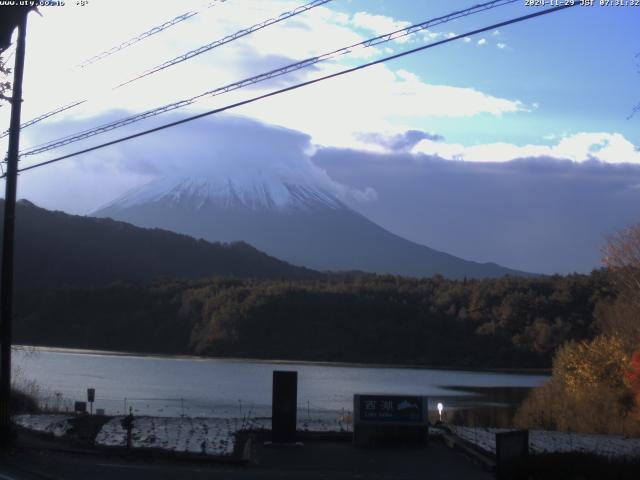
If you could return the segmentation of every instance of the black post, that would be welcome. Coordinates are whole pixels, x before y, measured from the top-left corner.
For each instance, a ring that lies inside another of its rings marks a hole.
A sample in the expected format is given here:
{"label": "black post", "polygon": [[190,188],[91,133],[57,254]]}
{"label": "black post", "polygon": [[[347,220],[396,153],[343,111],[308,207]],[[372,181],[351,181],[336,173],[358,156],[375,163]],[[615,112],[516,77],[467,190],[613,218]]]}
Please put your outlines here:
{"label": "black post", "polygon": [[527,462],[529,450],[529,430],[519,430],[499,433],[496,433],[495,437],[496,443],[496,480],[517,480],[530,478],[527,472]]}
{"label": "black post", "polygon": [[272,441],[275,443],[294,443],[296,439],[297,409],[297,372],[293,371],[273,371],[273,378],[272,409]]}
{"label": "black post", "polygon": [[22,92],[26,37],[27,16],[25,12],[20,18],[15,62],[9,138],[7,165],[2,254],[0,296],[0,442],[6,445],[10,443],[12,432],[10,414],[11,371],[12,322],[13,312],[13,274],[17,180]]}

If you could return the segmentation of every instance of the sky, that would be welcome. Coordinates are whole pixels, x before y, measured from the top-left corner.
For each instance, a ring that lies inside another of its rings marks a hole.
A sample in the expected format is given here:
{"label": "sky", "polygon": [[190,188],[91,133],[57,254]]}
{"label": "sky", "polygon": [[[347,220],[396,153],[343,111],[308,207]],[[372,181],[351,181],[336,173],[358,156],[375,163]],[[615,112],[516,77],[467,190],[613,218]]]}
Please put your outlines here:
{"label": "sky", "polygon": [[[83,215],[168,169],[182,153],[166,146],[189,144],[189,155],[209,159],[212,149],[205,130],[231,126],[254,135],[258,124],[276,142],[291,132],[293,152],[312,170],[335,184],[344,202],[386,228],[409,239],[475,261],[494,261],[513,268],[549,273],[591,270],[598,265],[599,247],[606,234],[640,220],[640,115],[628,118],[639,101],[640,7],[581,6],[467,37],[466,32],[538,11],[543,7],[527,7],[523,0],[436,26],[371,48],[354,49],[350,54],[272,80],[211,98],[143,122],[23,160],[25,166],[186,115],[214,108],[457,35],[464,35],[459,40],[232,110],[214,121],[202,120],[196,136],[187,127],[155,134],[20,175],[19,195],[46,207]],[[118,89],[113,87],[177,55],[294,8],[302,3],[284,0],[231,0],[206,3],[195,1],[150,1],[92,0],[40,8],[42,16],[30,15],[24,89],[23,121],[75,100],[89,98],[85,104],[24,130],[21,141],[25,148],[206,91],[276,68],[478,4],[474,1],[414,0],[335,0]],[[191,9],[198,15],[85,68],[74,68],[79,62]],[[263,146],[240,145],[237,135],[217,135],[226,152],[235,148],[248,169],[261,159]],[[0,125],[7,128],[9,107],[0,107]]]}

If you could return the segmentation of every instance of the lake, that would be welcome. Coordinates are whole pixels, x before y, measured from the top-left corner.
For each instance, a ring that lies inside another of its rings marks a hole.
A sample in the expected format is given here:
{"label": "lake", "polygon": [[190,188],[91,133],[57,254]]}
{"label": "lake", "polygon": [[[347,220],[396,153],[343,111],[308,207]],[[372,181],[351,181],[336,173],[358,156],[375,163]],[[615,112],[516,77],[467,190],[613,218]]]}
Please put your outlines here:
{"label": "lake", "polygon": [[59,404],[69,407],[74,400],[86,400],[86,388],[96,388],[94,408],[103,408],[107,414],[121,414],[130,408],[139,415],[240,417],[247,416],[270,416],[272,371],[277,370],[298,370],[298,404],[302,414],[319,415],[352,410],[353,393],[393,393],[427,395],[432,406],[441,401],[448,407],[485,405],[495,400],[485,396],[472,395],[470,391],[477,387],[495,387],[520,389],[538,386],[549,378],[545,375],[411,368],[377,367],[220,359],[125,355],[111,353],[26,347],[14,350],[13,360],[15,380],[18,385],[35,384],[44,407]]}

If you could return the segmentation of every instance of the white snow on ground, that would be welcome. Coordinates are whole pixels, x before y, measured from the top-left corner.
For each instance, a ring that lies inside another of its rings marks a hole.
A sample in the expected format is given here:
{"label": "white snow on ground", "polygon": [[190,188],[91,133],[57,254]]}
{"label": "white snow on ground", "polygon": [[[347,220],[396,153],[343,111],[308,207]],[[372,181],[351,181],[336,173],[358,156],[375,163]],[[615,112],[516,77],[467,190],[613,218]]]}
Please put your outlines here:
{"label": "white snow on ground", "polygon": [[[252,418],[248,419],[230,418],[189,418],[135,416],[132,431],[132,448],[154,448],[180,452],[203,453],[209,455],[232,455],[235,445],[235,433],[242,430],[265,430],[271,428],[271,420],[267,418]],[[120,416],[112,419],[104,425],[96,438],[96,444],[107,446],[126,446],[126,432],[120,424],[124,417]],[[339,420],[303,418],[299,420],[298,427],[299,431],[330,432],[349,431],[351,427],[349,423]]]}
{"label": "white snow on ground", "polygon": [[[235,432],[241,429],[241,425],[237,419],[219,418],[198,418],[146,417],[142,416],[134,418],[132,433],[132,447],[161,449],[180,452],[203,453],[209,455],[232,455],[235,444]],[[124,417],[115,417],[105,424],[96,438],[96,444],[107,446],[126,446],[126,432],[120,424]]]}
{"label": "white snow on ground", "polygon": [[[529,430],[529,444],[531,453],[572,452],[591,453],[600,455],[610,458],[640,458],[640,438],[629,438],[620,436],[608,435],[583,434],[551,431]],[[453,433],[464,440],[469,442],[488,452],[495,454],[496,449],[495,442],[495,433],[510,431],[510,429],[463,427],[459,426],[448,426]]]}
{"label": "white snow on ground", "polygon": [[23,415],[17,415],[13,417],[13,421],[20,426],[32,430],[40,432],[51,433],[56,437],[60,437],[66,434],[71,427],[71,424],[67,421],[73,418],[67,415],[45,415],[25,414]]}
{"label": "white snow on ground", "polygon": [[[160,449],[178,452],[203,453],[208,455],[223,456],[232,454],[235,446],[235,433],[244,430],[270,430],[271,418],[203,418],[135,416],[132,433],[132,447]],[[530,449],[531,453],[572,452],[594,453],[611,458],[640,458],[640,439],[609,435],[592,435],[549,431],[529,430]],[[12,418],[17,425],[34,431],[50,433],[57,437],[64,436],[72,427],[68,421],[74,417],[66,415],[18,415]],[[495,434],[510,429],[464,427],[448,426],[454,434],[489,453],[495,454]],[[312,418],[298,417],[298,430],[312,432],[340,432],[351,431],[351,422],[343,418]],[[106,446],[126,446],[126,433],[121,424],[123,416],[111,418],[102,428],[96,438],[96,444]]]}

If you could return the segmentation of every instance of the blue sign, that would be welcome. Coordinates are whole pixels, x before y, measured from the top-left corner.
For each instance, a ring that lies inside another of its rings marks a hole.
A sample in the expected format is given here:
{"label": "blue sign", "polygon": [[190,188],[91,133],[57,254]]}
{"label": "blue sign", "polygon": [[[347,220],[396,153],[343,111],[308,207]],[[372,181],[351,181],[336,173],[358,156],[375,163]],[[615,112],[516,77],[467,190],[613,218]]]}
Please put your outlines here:
{"label": "blue sign", "polygon": [[414,422],[418,423],[423,421],[423,397],[417,396],[381,395],[359,395],[359,416],[361,421],[378,421],[401,422]]}

